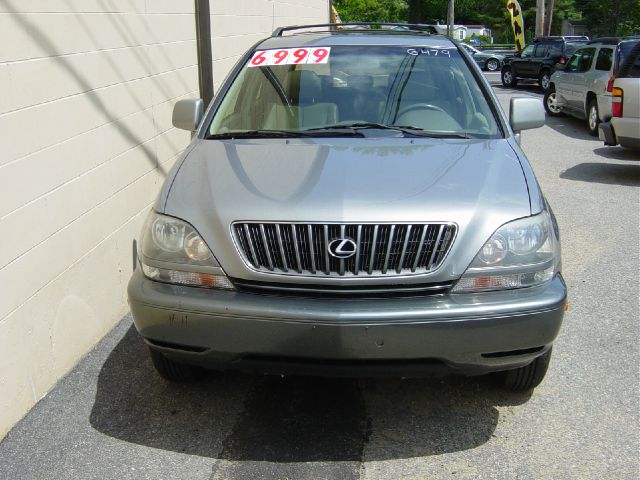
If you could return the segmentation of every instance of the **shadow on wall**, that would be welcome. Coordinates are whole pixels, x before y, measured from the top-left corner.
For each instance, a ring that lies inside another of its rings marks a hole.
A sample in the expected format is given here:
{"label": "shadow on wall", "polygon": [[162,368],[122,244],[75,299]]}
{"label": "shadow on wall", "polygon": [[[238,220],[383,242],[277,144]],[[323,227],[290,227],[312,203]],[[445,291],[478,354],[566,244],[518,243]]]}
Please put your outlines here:
{"label": "shadow on wall", "polygon": [[509,394],[495,387],[485,378],[472,379],[458,378],[407,380],[363,380],[265,376],[234,373],[213,373],[199,384],[177,385],[162,380],[153,370],[146,347],[132,325],[105,362],[99,375],[95,400],[90,417],[92,427],[105,434],[124,441],[165,450],[233,461],[306,462],[329,461],[361,461],[365,444],[367,448],[367,461],[428,456],[474,448],[488,441],[496,428],[499,415],[496,405],[518,405],[527,401],[530,394]]}
{"label": "shadow on wall", "polygon": [[[66,70],[72,77],[79,87],[78,91],[83,93],[89,100],[104,116],[107,121],[114,124],[118,127],[118,132],[133,146],[139,146],[143,151],[145,156],[148,160],[164,177],[167,173],[159,163],[156,153],[147,145],[143,144],[144,140],[136,136],[131,130],[127,128],[123,122],[110,113],[109,107],[93,90],[94,86],[89,83],[71,64],[63,55],[54,48],[51,39],[21,14],[11,14],[14,21],[28,33],[30,37],[46,55],[56,57],[57,64]],[[13,2],[9,0],[4,0],[10,11],[15,11],[19,10]],[[121,29],[117,29],[122,36],[127,38],[124,34]],[[142,111],[144,108],[140,103],[137,104]],[[117,67],[111,63],[112,68],[117,71]],[[81,22],[82,26],[87,30],[86,26]],[[118,75],[123,78],[119,71]],[[159,89],[164,92],[159,85]]]}

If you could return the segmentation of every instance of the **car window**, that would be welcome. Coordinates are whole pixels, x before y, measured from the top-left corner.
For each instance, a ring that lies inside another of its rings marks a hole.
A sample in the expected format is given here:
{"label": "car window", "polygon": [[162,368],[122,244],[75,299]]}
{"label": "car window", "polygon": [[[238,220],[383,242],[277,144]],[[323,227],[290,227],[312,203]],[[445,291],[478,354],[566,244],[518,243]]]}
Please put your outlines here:
{"label": "car window", "polygon": [[578,72],[584,72],[590,70],[595,54],[596,48],[581,48],[582,56]]}
{"label": "car window", "polygon": [[595,48],[588,47],[590,48],[582,48],[576,51],[569,61],[567,66],[566,71],[579,73],[588,71],[591,67],[591,66],[595,52]]}
{"label": "car window", "polygon": [[[583,45],[572,43],[566,43],[564,49],[564,56],[567,57],[571,56],[576,50],[582,46]],[[557,55],[562,55],[562,51],[560,49],[560,53]]]}
{"label": "car window", "polygon": [[324,63],[315,63],[313,55],[309,54],[309,63],[294,64],[283,59],[280,64],[274,64],[276,59],[296,52],[316,49],[269,50],[255,53],[253,58],[259,57],[255,67],[250,59],[236,77],[217,110],[209,127],[209,134],[223,134],[231,131],[276,130],[299,131],[365,122],[414,127],[437,132],[454,132],[480,138],[500,137],[501,132],[489,102],[477,80],[456,48],[436,48],[373,46],[333,46],[322,49]]}
{"label": "car window", "polygon": [[627,41],[621,43],[619,49],[618,62],[617,60],[616,71],[624,63],[627,57],[631,52],[636,45],[640,44],[640,41]]}
{"label": "car window", "polygon": [[527,58],[532,56],[534,51],[535,45],[531,44],[529,45],[528,45],[522,50],[521,54],[521,58]]}
{"label": "car window", "polygon": [[613,61],[613,48],[601,48],[598,53],[595,68],[597,70],[608,71],[611,69]]}
{"label": "car window", "polygon": [[547,53],[548,47],[548,45],[540,43],[538,43],[535,48],[535,50],[533,56],[537,58],[545,57]]}
{"label": "car window", "polygon": [[472,55],[477,52],[477,50],[470,46],[463,43],[460,44],[465,48],[465,49],[468,53],[472,54]]}
{"label": "car window", "polygon": [[[561,42],[554,42],[548,44],[548,52],[547,52],[549,56],[554,57],[562,56],[563,54],[563,43]],[[570,55],[570,53],[565,53],[566,56]]]}
{"label": "car window", "polygon": [[627,52],[625,62],[620,69],[619,76],[623,78],[640,78],[640,42],[636,43],[634,48]]}
{"label": "car window", "polygon": [[582,53],[578,52],[574,54],[573,54],[567,63],[567,66],[565,70],[567,72],[577,72],[579,67],[579,65],[581,58],[581,54]]}

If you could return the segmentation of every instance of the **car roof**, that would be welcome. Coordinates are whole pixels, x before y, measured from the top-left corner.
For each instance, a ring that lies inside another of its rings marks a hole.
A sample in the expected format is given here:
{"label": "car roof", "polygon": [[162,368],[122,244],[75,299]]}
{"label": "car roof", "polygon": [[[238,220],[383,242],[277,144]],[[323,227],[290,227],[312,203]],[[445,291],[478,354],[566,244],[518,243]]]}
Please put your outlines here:
{"label": "car roof", "polygon": [[617,45],[621,43],[631,42],[640,40],[640,36],[628,36],[624,37],[603,37],[594,39],[589,42],[590,45]]}
{"label": "car roof", "polygon": [[[283,27],[276,30],[271,37],[267,38],[258,44],[255,48],[266,49],[301,47],[346,45],[407,46],[442,47],[457,48],[456,44],[446,36],[413,30],[371,29],[367,28],[328,29],[329,25],[311,25],[298,27]],[[369,24],[360,24],[365,27]],[[318,27],[324,30],[317,31]],[[387,24],[393,26],[398,24]]]}

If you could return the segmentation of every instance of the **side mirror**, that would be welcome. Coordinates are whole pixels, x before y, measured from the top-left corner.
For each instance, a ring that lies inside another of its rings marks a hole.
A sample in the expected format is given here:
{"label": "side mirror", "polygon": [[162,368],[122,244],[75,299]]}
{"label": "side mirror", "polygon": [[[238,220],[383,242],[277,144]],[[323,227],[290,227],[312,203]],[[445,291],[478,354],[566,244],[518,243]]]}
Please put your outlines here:
{"label": "side mirror", "polygon": [[172,123],[174,127],[192,132],[196,130],[199,123],[204,113],[204,103],[202,99],[184,99],[176,102],[173,109],[172,119]]}
{"label": "side mirror", "polygon": [[545,112],[541,101],[535,98],[521,97],[516,97],[510,99],[510,106],[509,119],[511,127],[516,133],[523,130],[541,127],[545,124]]}
{"label": "side mirror", "polygon": [[567,65],[566,63],[556,63],[555,66],[555,70],[559,71],[563,71],[566,69]]}

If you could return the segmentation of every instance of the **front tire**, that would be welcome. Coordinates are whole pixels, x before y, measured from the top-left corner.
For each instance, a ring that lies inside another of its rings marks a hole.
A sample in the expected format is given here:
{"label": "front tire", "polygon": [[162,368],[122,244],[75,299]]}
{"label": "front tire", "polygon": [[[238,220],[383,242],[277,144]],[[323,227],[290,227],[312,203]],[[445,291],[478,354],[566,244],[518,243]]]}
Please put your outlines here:
{"label": "front tire", "polygon": [[493,58],[491,58],[486,62],[485,67],[488,71],[496,71],[500,67],[500,63],[497,59]]}
{"label": "front tire", "polygon": [[542,89],[546,91],[549,87],[551,83],[550,81],[551,73],[547,70],[545,70],[540,73],[539,80],[539,84]]}
{"label": "front tire", "polygon": [[504,372],[503,383],[504,388],[514,392],[522,392],[532,390],[540,384],[544,378],[550,362],[551,356],[551,348],[546,353],[538,357],[528,365],[515,369]]}
{"label": "front tire", "polygon": [[507,67],[502,69],[501,76],[501,80],[504,87],[511,88],[517,86],[517,79],[514,72],[510,67]]}
{"label": "front tire", "polygon": [[562,115],[562,107],[558,106],[557,101],[557,94],[553,85],[552,85],[545,91],[543,103],[546,111],[550,116],[555,117]]}
{"label": "front tire", "polygon": [[159,351],[151,348],[150,351],[151,360],[156,370],[162,378],[172,382],[183,383],[191,383],[199,380],[205,375],[205,370],[199,367],[194,366],[178,362],[167,357]]}
{"label": "front tire", "polygon": [[598,136],[598,128],[600,123],[599,114],[597,103],[596,99],[591,99],[588,106],[587,115],[587,122],[589,133],[593,136]]}

